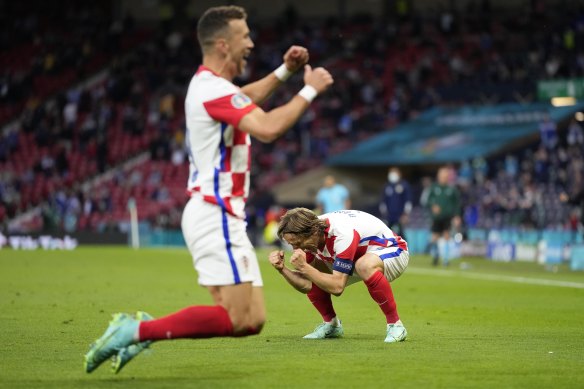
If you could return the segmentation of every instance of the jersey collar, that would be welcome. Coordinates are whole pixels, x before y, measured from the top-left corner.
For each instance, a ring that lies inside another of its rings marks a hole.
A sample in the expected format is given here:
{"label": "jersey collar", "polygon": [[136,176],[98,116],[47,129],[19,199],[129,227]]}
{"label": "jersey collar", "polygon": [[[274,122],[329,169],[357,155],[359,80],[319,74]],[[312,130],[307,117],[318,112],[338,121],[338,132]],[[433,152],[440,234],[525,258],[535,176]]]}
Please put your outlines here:
{"label": "jersey collar", "polygon": [[214,75],[220,77],[216,72],[209,68],[203,65],[200,65],[196,72],[196,75],[204,71],[208,71],[212,73]]}

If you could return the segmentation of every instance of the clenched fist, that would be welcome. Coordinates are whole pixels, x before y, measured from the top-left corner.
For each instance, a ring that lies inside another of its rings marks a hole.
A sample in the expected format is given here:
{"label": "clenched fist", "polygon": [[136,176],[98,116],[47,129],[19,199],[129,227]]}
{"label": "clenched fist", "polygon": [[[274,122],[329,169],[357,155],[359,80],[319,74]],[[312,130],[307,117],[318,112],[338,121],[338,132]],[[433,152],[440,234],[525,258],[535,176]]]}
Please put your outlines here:
{"label": "clenched fist", "polygon": [[284,53],[283,59],[287,69],[291,72],[294,72],[303,66],[308,63],[309,57],[308,51],[306,48],[299,46],[291,46],[285,54]]}
{"label": "clenched fist", "polygon": [[291,263],[293,267],[299,271],[302,271],[307,264],[306,259],[306,254],[303,250],[299,249],[295,249],[290,259],[290,263]]}
{"label": "clenched fist", "polygon": [[276,270],[281,271],[284,267],[284,252],[282,251],[272,251],[269,255],[269,261]]}
{"label": "clenched fist", "polygon": [[320,94],[327,90],[334,81],[332,76],[324,67],[319,67],[314,69],[309,65],[305,65],[304,81],[305,85],[310,85]]}

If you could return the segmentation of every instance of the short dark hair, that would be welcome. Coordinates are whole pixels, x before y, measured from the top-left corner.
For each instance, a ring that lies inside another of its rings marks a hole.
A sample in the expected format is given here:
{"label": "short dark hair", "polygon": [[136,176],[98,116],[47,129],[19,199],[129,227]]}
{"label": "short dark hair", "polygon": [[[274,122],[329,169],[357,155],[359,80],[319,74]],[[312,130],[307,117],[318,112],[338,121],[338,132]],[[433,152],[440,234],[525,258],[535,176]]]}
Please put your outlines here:
{"label": "short dark hair", "polygon": [[313,211],[305,208],[293,208],[295,209],[288,210],[282,217],[280,221],[277,234],[280,239],[283,239],[284,234],[295,234],[304,237],[308,237],[316,232],[323,233],[327,226],[326,221],[319,219]]}
{"label": "short dark hair", "polygon": [[197,25],[197,35],[199,43],[203,52],[213,44],[218,34],[225,32],[231,20],[237,19],[241,19],[245,20],[248,17],[246,12],[242,7],[230,5],[232,6],[221,6],[209,8],[200,18]]}

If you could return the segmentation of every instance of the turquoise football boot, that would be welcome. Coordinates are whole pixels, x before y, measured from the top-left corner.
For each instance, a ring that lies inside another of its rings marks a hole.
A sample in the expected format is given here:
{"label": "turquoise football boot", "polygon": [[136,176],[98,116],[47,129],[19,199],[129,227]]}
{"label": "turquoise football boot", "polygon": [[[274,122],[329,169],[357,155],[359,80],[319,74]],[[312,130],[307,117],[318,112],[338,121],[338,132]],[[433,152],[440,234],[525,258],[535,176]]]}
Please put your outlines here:
{"label": "turquoise football boot", "polygon": [[[140,342],[121,349],[118,352],[113,358],[112,365],[112,371],[116,374],[120,372],[123,367],[131,360],[141,352],[146,349],[154,342],[150,341],[143,341],[145,342]],[[146,312],[138,311],[135,316],[138,321],[147,321],[155,319]]]}
{"label": "turquoise football boot", "polygon": [[123,348],[128,346],[134,343],[133,338],[140,322],[127,314],[123,313],[113,314],[113,318],[110,322],[108,327],[102,336],[94,343],[90,346],[90,350],[84,355],[84,365],[86,373],[90,373],[99,367],[103,362],[111,357]]}

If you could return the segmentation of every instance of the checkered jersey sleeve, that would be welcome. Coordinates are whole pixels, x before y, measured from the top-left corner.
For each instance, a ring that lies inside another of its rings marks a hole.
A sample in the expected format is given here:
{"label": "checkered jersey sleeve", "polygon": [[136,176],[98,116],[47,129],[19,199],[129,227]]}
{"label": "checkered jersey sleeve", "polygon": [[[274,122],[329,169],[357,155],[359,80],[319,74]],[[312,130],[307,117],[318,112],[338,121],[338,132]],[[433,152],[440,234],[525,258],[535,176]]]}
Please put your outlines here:
{"label": "checkered jersey sleeve", "polygon": [[248,113],[258,106],[246,95],[240,91],[235,91],[226,89],[227,94],[218,98],[204,102],[203,104],[207,112],[214,120],[232,125],[232,126],[237,127],[242,118]]}
{"label": "checkered jersey sleeve", "polygon": [[350,275],[352,275],[354,270],[355,261],[357,258],[357,250],[359,245],[360,237],[359,233],[355,229],[349,228],[344,228],[339,230],[335,231],[334,249],[335,255],[333,266],[333,270]]}

